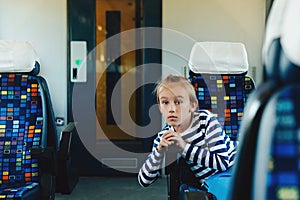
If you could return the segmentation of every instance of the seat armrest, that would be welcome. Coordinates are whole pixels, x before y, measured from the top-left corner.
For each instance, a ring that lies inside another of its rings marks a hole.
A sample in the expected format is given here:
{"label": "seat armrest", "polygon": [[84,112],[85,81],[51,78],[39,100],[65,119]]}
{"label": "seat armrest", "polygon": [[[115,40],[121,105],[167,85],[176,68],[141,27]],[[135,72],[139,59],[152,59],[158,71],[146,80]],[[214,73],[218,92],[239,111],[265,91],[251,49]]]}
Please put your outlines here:
{"label": "seat armrest", "polygon": [[59,159],[66,160],[68,160],[70,156],[70,149],[72,137],[72,135],[75,130],[75,122],[70,122],[65,128],[62,132],[62,136],[60,142],[59,155]]}
{"label": "seat armrest", "polygon": [[75,125],[76,123],[74,122],[70,122],[65,128],[62,132],[62,134],[60,142],[60,148],[58,154],[58,172],[56,186],[56,192],[59,192],[63,194],[70,194],[77,183],[79,178],[78,170],[77,169],[74,165],[72,161],[71,145],[72,143],[72,135],[75,134],[76,129]]}
{"label": "seat armrest", "polygon": [[177,174],[178,172],[178,164],[179,160],[178,153],[179,153],[178,148],[174,146],[170,146],[166,152],[165,153],[165,171],[167,175],[172,173]]}
{"label": "seat armrest", "polygon": [[178,200],[179,196],[180,181],[179,178],[179,165],[178,160],[179,162],[178,153],[178,149],[174,146],[170,146],[166,152],[165,157],[165,171],[168,176],[167,175],[168,179],[168,199],[173,200]]}

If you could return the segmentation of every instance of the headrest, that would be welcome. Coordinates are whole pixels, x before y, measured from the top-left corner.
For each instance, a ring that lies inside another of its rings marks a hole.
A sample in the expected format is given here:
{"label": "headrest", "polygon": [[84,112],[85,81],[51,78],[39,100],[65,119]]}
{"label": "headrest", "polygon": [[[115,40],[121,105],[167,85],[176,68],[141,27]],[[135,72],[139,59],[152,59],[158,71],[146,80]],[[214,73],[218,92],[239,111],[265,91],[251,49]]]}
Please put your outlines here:
{"label": "headrest", "polygon": [[268,52],[273,41],[281,37],[281,29],[283,22],[283,17],[285,12],[285,8],[286,4],[285,0],[282,1],[275,1],[272,5],[268,19],[265,32],[265,36],[263,48],[263,59],[266,59],[267,55]]}
{"label": "headrest", "polygon": [[40,70],[36,68],[39,67],[39,60],[35,51],[33,47],[29,42],[23,41],[16,41],[0,40],[0,72],[5,72],[3,73],[12,72],[34,72],[36,75],[39,71]]}
{"label": "headrest", "polygon": [[194,45],[191,51],[189,59],[189,69],[195,73],[204,73],[233,74],[237,74],[244,73],[248,71],[248,61],[247,54],[245,46],[241,43],[219,42],[198,42],[194,44]]}
{"label": "headrest", "polygon": [[263,58],[265,66],[266,76],[274,78],[279,77],[283,83],[284,81],[292,82],[297,81],[300,74],[300,27],[298,23],[298,19],[300,18],[300,14],[299,10],[300,6],[300,0],[276,0],[273,4],[269,16],[267,23],[264,43],[263,48]]}

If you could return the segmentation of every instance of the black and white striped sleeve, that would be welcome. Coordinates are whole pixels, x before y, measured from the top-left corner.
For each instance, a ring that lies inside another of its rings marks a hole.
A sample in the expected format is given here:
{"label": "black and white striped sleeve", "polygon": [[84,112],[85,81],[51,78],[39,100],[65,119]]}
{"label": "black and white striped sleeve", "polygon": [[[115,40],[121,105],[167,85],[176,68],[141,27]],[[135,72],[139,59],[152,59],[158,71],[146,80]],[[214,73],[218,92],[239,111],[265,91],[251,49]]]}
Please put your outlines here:
{"label": "black and white striped sleeve", "polygon": [[139,182],[141,186],[146,187],[150,185],[157,180],[157,179],[160,175],[160,171],[164,156],[164,154],[163,152],[159,152],[156,148],[160,141],[160,139],[162,135],[162,133],[159,133],[157,137],[154,141],[152,151],[148,156],[145,162],[142,166],[139,172],[138,177],[138,182]]}

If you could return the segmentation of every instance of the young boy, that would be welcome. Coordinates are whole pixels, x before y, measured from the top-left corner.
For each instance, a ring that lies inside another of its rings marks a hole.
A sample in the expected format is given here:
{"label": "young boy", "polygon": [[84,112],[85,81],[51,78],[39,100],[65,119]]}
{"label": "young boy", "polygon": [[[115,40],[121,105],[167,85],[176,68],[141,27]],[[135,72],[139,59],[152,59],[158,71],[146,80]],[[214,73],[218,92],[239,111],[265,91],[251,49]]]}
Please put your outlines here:
{"label": "young boy", "polygon": [[162,163],[164,154],[171,145],[176,145],[181,155],[189,165],[201,184],[210,176],[218,172],[227,170],[233,165],[234,157],[236,150],[236,143],[230,140],[223,131],[221,126],[215,117],[207,110],[198,110],[198,102],[194,88],[187,78],[179,76],[169,75],[158,83],[156,87],[156,93],[159,109],[163,116],[167,124],[157,136],[154,142],[152,150],[147,159],[139,171],[138,178],[139,183],[144,187],[149,186],[158,178]]}

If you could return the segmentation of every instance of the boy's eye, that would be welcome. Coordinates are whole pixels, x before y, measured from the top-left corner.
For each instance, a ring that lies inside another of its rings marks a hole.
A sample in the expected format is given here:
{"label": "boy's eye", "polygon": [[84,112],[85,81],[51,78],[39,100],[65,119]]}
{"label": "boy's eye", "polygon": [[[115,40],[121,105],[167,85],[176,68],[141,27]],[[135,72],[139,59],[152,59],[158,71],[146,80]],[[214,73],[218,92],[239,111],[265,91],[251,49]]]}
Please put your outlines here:
{"label": "boy's eye", "polygon": [[168,104],[168,101],[162,101],[161,104],[166,104],[164,105]]}
{"label": "boy's eye", "polygon": [[178,105],[182,103],[184,102],[180,100],[173,102],[177,105]]}

